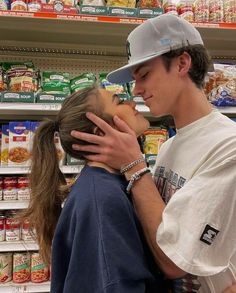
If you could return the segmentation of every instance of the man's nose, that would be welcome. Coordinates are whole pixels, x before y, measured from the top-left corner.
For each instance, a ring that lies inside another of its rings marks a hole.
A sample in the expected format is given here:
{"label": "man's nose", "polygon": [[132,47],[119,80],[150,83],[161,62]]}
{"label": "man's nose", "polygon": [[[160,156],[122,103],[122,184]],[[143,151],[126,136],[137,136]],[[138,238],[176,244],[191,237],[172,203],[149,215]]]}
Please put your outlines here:
{"label": "man's nose", "polygon": [[144,90],[140,84],[141,83],[135,82],[135,85],[133,91],[133,95],[136,96],[142,96],[144,92]]}

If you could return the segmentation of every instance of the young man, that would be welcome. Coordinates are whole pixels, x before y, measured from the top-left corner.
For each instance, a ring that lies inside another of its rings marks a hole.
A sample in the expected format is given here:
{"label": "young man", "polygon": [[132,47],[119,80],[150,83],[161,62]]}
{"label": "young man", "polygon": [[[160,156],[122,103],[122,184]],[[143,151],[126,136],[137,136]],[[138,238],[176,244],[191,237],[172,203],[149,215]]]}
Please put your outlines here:
{"label": "young man", "polygon": [[170,139],[162,146],[155,165],[154,183],[150,175],[141,171],[147,165],[140,159],[142,156],[134,134],[126,124],[117,118],[113,119],[120,131],[114,129],[89,112],[89,118],[102,129],[104,136],[100,137],[83,133],[72,132],[73,136],[95,144],[91,146],[73,146],[77,149],[92,152],[88,159],[103,162],[117,169],[122,168],[126,177],[130,182],[133,201],[148,241],[156,261],[167,277],[173,279],[173,292],[221,293],[236,280],[236,231],[235,227],[236,219],[236,124],[216,110],[212,109],[203,92],[204,78],[210,62],[199,33],[192,25],[184,20],[172,15],[164,15],[148,20],[130,33],[127,42],[128,65],[109,73],[108,79],[112,82],[128,82],[135,79],[134,95],[141,95],[154,116],[173,115],[177,132],[176,136]]}

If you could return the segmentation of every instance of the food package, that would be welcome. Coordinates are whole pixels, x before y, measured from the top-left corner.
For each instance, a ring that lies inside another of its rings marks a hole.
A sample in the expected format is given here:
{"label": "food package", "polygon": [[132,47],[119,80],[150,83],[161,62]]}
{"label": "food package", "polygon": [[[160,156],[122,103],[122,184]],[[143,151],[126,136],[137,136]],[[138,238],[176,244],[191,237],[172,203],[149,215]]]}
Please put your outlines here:
{"label": "food package", "polygon": [[69,95],[70,93],[70,84],[69,73],[55,72],[43,72],[42,77],[42,90],[44,93],[51,94],[64,94]]}
{"label": "food package", "polygon": [[[210,77],[208,83],[208,90],[209,92],[208,97],[212,104],[219,107],[230,106],[236,106],[236,65],[226,64],[214,64],[214,67],[215,71]],[[209,86],[210,83],[210,88]]]}
{"label": "food package", "polygon": [[92,73],[85,73],[71,79],[70,83],[71,93],[73,93],[83,89],[89,87],[93,86],[96,82],[96,76]]}
{"label": "food package", "polygon": [[209,20],[209,0],[195,0],[193,5],[194,13],[194,18],[195,22],[208,22]]}
{"label": "food package", "polygon": [[180,0],[177,7],[179,16],[184,19],[190,22],[193,22],[194,18],[193,9],[193,1],[191,0]]}
{"label": "food package", "polygon": [[168,138],[168,132],[166,128],[161,127],[157,127],[155,128],[150,128],[144,132],[145,139],[144,142],[143,147],[145,156],[146,155],[157,155],[159,151],[161,146]]}
{"label": "food package", "polygon": [[135,8],[136,4],[136,0],[107,0],[107,7],[122,7]]}
{"label": "food package", "polygon": [[9,0],[0,0],[0,10],[6,10],[10,9],[10,4]]}
{"label": "food package", "polygon": [[8,90],[14,92],[32,92],[36,91],[38,87],[38,83],[37,74],[35,70],[34,66],[32,62],[7,62],[3,63],[3,68],[5,72]]}
{"label": "food package", "polygon": [[224,21],[224,5],[223,0],[209,0],[209,21],[212,22],[216,23],[220,23]]}
{"label": "food package", "polygon": [[138,5],[138,7],[143,8],[160,8],[162,7],[161,2],[160,0],[139,0]]}
{"label": "food package", "polygon": [[101,0],[83,0],[82,3],[82,5],[99,6],[105,6],[105,1]]}
{"label": "food package", "polygon": [[225,0],[223,1],[224,3],[224,21],[228,23],[236,23],[236,1],[234,0]]}
{"label": "food package", "polygon": [[[60,1],[63,5],[72,6],[72,7],[75,6],[75,0],[60,0]],[[56,4],[54,3],[59,1],[57,0],[49,0],[48,4]]]}
{"label": "food package", "polygon": [[170,0],[164,0],[163,3],[164,12],[168,14],[176,15],[177,17],[178,13],[177,8],[176,1]]}

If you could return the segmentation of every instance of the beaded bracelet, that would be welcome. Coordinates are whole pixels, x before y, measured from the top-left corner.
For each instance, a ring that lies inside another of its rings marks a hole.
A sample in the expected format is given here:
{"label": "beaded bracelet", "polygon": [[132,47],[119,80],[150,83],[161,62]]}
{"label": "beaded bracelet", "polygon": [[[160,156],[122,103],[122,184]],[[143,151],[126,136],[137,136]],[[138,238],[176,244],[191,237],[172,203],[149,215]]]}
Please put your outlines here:
{"label": "beaded bracelet", "polygon": [[134,161],[123,167],[121,167],[120,172],[122,174],[123,174],[129,170],[131,169],[138,164],[142,162],[146,162],[145,161],[144,157],[142,157]]}
{"label": "beaded bracelet", "polygon": [[149,171],[151,170],[146,167],[138,171],[132,175],[128,185],[126,189],[127,193],[130,193],[130,191],[133,186],[134,182],[138,180],[145,174],[151,172]]}

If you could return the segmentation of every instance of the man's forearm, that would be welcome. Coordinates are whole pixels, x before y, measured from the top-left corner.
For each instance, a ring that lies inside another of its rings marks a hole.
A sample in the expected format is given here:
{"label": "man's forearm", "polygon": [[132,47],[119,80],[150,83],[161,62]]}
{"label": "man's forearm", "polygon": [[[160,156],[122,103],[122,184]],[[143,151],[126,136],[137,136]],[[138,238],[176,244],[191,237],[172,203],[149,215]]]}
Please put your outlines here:
{"label": "man's forearm", "polygon": [[172,262],[162,251],[159,247],[156,242],[156,236],[157,230],[162,220],[162,215],[165,205],[156,187],[150,174],[145,174],[142,178],[136,181],[132,189],[132,196],[134,205],[138,216],[142,225],[146,238],[154,256],[156,262],[168,278],[178,278],[183,276],[187,273],[183,271]]}

